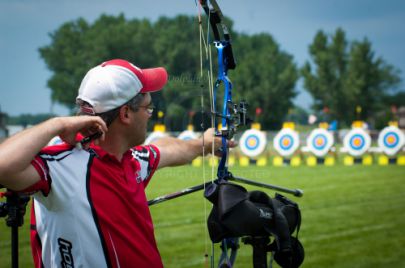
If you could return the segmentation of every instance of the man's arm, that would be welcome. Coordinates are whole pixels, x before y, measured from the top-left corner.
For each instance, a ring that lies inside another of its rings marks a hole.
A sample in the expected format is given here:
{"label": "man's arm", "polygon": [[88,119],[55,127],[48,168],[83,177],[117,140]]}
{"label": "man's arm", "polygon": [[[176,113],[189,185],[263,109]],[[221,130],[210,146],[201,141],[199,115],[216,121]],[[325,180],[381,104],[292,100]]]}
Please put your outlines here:
{"label": "man's arm", "polygon": [[34,184],[40,179],[39,175],[30,163],[43,147],[54,137],[59,135],[64,141],[70,144],[74,145],[77,132],[90,133],[97,131],[107,132],[107,127],[101,118],[93,116],[82,116],[78,117],[60,117],[51,119],[31,128],[25,130],[14,135],[5,141],[0,146],[0,184],[12,190],[23,190]]}
{"label": "man's arm", "polygon": [[[220,137],[214,137],[214,129],[208,129],[201,138],[193,140],[181,140],[176,138],[170,137],[162,138],[152,143],[158,147],[160,152],[160,159],[158,168],[161,168],[169,166],[175,166],[187,164],[197,157],[202,155],[203,153],[208,154],[213,151],[217,155],[222,145],[222,141]],[[235,143],[231,140],[228,144],[229,147],[235,147]]]}

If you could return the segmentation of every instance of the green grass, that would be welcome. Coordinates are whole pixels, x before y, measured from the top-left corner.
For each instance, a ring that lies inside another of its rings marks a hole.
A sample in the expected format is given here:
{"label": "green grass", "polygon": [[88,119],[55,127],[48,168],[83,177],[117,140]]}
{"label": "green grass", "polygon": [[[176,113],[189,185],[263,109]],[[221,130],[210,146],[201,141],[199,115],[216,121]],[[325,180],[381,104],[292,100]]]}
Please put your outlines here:
{"label": "green grass", "polygon": [[[305,195],[301,198],[289,197],[300,204],[302,212],[302,224],[299,237],[304,246],[306,254],[303,267],[405,267],[405,204],[405,167],[395,166],[346,166],[339,165],[332,167],[309,167],[303,166],[294,168],[286,167],[245,168],[235,167],[231,169],[235,175],[292,188],[302,188]],[[200,191],[183,197],[152,206],[151,210],[155,225],[157,242],[166,267],[204,267],[204,255],[206,251],[211,252],[211,246],[205,226],[205,219],[211,207],[204,200]],[[190,167],[182,167],[162,170],[158,172],[148,188],[148,196],[151,198],[197,184],[202,183],[202,169]],[[5,225],[4,220],[0,219],[0,267],[10,267],[10,231]],[[32,267],[28,234],[29,223],[28,217],[20,233],[20,267]],[[238,254],[236,267],[251,267],[252,247],[242,244]],[[218,258],[220,253],[217,248],[214,256]],[[210,176],[210,170],[206,170],[208,180]],[[258,188],[245,186],[249,190]],[[273,191],[265,190],[269,194],[273,195]]]}

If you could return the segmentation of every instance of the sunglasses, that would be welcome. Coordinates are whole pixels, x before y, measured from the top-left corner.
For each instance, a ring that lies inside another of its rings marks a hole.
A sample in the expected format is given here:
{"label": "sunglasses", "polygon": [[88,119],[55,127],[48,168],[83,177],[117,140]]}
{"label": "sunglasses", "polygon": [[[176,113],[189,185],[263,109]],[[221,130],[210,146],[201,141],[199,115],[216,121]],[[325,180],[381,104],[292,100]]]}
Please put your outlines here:
{"label": "sunglasses", "polygon": [[152,114],[155,108],[156,108],[154,104],[152,103],[149,104],[144,106],[138,106],[138,108],[143,108],[148,112],[146,113]]}

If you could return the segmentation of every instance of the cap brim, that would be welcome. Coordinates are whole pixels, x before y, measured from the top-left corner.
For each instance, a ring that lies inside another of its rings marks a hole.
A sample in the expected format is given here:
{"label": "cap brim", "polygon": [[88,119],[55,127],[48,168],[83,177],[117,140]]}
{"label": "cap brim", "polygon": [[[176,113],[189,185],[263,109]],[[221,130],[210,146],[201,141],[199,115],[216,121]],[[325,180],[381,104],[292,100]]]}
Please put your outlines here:
{"label": "cap brim", "polygon": [[166,70],[162,67],[158,67],[156,68],[142,69],[143,78],[143,88],[141,89],[141,93],[152,92],[161,90],[166,84],[168,79],[168,75]]}

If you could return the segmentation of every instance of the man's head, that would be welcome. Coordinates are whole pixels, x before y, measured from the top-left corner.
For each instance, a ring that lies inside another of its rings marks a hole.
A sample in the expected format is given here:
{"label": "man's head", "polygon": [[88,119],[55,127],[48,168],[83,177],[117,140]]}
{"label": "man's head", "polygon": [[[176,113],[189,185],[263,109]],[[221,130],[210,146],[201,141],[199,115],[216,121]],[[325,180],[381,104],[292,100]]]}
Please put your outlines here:
{"label": "man's head", "polygon": [[91,106],[90,110],[84,111],[82,109],[81,113],[88,113],[101,114],[115,109],[127,103],[140,93],[147,93],[161,90],[167,82],[167,71],[162,67],[146,69],[141,69],[126,60],[118,59],[113,59],[91,69],[83,79],[79,89],[79,93],[76,100],[80,103],[87,103]]}

